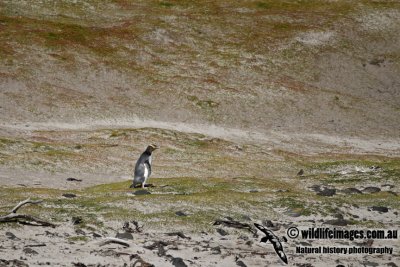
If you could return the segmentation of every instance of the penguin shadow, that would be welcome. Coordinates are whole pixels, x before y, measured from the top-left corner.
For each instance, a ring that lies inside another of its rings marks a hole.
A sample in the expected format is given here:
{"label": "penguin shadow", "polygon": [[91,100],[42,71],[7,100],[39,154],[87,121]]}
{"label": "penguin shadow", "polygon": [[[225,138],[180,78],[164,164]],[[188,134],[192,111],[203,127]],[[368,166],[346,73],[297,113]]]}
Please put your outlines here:
{"label": "penguin shadow", "polygon": [[165,185],[157,186],[153,184],[145,184],[145,186],[143,187],[147,189],[143,189],[141,184],[140,184],[133,186],[132,184],[130,188],[136,189],[140,189],[133,192],[129,194],[138,195],[145,195],[152,194],[147,188],[163,188],[168,186],[169,185]]}
{"label": "penguin shadow", "polygon": [[[152,184],[145,184],[144,186],[145,188],[158,187],[156,185]],[[131,188],[142,188],[142,185],[140,184],[136,184],[138,185],[131,185],[130,189]]]}

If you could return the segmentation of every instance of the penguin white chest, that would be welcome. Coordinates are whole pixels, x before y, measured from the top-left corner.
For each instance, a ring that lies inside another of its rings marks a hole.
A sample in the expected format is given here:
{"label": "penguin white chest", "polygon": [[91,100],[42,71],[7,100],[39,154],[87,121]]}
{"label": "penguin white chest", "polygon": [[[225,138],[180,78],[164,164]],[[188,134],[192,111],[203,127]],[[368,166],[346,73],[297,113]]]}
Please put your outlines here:
{"label": "penguin white chest", "polygon": [[147,179],[149,175],[149,170],[147,164],[144,164],[144,175],[145,179]]}

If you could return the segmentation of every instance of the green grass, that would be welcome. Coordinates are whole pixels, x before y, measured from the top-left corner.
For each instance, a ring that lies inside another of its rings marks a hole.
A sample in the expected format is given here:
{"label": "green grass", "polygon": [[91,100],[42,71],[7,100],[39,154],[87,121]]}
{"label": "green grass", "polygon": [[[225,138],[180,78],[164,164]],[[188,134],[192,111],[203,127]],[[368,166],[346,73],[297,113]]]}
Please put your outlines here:
{"label": "green grass", "polygon": [[[264,219],[265,214],[269,214],[275,219],[273,209],[280,208],[297,212],[304,216],[314,215],[331,216],[337,212],[337,208],[346,205],[357,205],[363,207],[378,205],[388,206],[392,209],[399,209],[400,198],[386,192],[358,195],[337,195],[328,198],[317,195],[313,192],[304,190],[296,180],[290,181],[284,181],[276,178],[240,177],[234,179],[210,178],[205,179],[186,177],[168,179],[152,178],[151,182],[158,187],[148,189],[153,193],[149,195],[135,196],[130,194],[135,190],[129,189],[130,181],[98,185],[78,190],[64,190],[40,188],[22,188],[0,187],[0,212],[5,213],[20,201],[28,197],[35,199],[44,199],[44,204],[24,207],[25,212],[51,219],[56,222],[62,222],[76,216],[82,217],[83,221],[81,228],[91,224],[102,229],[105,220],[121,221],[126,220],[138,220],[150,228],[163,226],[168,222],[169,227],[182,227],[196,231],[207,229],[212,230],[211,224],[214,220],[227,216],[239,219],[244,216],[248,216],[254,219]],[[311,165],[324,169],[350,162],[341,161]],[[65,193],[75,193],[77,198],[69,199],[61,196]],[[183,211],[189,214],[185,217],[175,216],[176,211]],[[364,222],[353,220],[351,224],[366,224],[373,225],[373,222]],[[385,166],[391,166],[398,171],[396,162],[390,161]],[[355,181],[342,179],[343,185],[351,185]],[[305,180],[314,179],[316,183],[321,181],[316,175]],[[290,189],[282,193],[273,193],[278,189]],[[257,189],[259,192],[251,193],[251,189]],[[324,182],[334,182],[324,178]]]}

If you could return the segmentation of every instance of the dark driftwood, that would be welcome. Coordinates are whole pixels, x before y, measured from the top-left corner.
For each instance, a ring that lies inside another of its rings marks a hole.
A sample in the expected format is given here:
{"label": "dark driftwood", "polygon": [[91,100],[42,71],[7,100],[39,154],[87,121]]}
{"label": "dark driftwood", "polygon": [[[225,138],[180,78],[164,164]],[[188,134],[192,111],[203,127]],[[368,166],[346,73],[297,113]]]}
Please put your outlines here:
{"label": "dark driftwood", "polygon": [[34,217],[30,215],[22,214],[17,214],[17,211],[23,206],[27,204],[38,204],[42,202],[41,200],[34,201],[29,199],[24,200],[19,203],[13,208],[9,214],[2,216],[0,216],[0,223],[15,222],[22,224],[37,226],[53,227],[57,226],[53,224],[48,222]]}
{"label": "dark driftwood", "polygon": [[26,204],[38,204],[42,202],[42,200],[33,201],[28,198],[29,199],[25,199],[27,200],[22,201],[15,206],[11,211],[11,213],[16,213],[19,208]]}
{"label": "dark driftwood", "polygon": [[105,244],[113,243],[122,245],[128,247],[130,247],[130,244],[127,242],[121,239],[112,237],[107,237],[105,238],[101,241],[100,241],[99,245],[102,246],[107,245]]}
{"label": "dark driftwood", "polygon": [[223,225],[229,227],[240,229],[245,229],[249,231],[254,235],[258,234],[257,233],[257,230],[255,229],[250,225],[246,223],[242,223],[237,221],[231,220],[216,220],[213,225]]}
{"label": "dark driftwood", "polygon": [[144,267],[152,267],[156,266],[152,264],[145,261],[137,254],[134,254],[130,256],[130,260],[136,259],[136,260],[133,264],[133,265],[131,266],[136,267],[136,264],[141,264],[137,266]]}

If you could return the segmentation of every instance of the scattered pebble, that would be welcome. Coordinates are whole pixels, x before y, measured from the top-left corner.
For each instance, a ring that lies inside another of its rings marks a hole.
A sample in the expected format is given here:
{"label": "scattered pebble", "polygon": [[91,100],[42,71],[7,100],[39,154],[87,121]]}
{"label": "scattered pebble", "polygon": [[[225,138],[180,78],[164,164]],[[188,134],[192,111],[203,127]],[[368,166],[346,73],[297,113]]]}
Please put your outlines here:
{"label": "scattered pebble", "polygon": [[212,254],[221,254],[221,248],[218,246],[214,247],[211,248]]}
{"label": "scattered pebble", "polygon": [[82,218],[77,216],[78,217],[72,217],[71,221],[73,225],[75,225],[79,224],[83,221]]}
{"label": "scattered pebble", "polygon": [[336,189],[334,188],[329,188],[325,186],[321,185],[313,185],[310,187],[313,191],[317,192],[317,195],[324,196],[332,196],[336,194]]}
{"label": "scattered pebble", "polygon": [[28,247],[26,248],[24,248],[23,251],[25,254],[32,255],[38,255],[38,252]]}
{"label": "scattered pebble", "polygon": [[223,229],[221,228],[217,228],[216,230],[221,236],[225,236],[229,235],[229,233]]}

